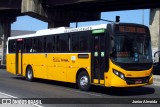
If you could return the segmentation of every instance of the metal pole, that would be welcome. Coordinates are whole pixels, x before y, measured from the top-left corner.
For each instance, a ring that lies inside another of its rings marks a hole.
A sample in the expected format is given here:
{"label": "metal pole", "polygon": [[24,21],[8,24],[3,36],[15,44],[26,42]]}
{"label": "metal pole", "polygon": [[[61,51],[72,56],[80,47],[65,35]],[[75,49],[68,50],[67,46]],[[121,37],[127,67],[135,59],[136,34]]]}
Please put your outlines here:
{"label": "metal pole", "polygon": [[0,17],[1,32],[2,38],[2,55],[1,59],[2,57],[1,64],[6,64],[6,51],[7,46],[6,42],[7,44],[7,39],[10,35],[11,29],[11,23],[15,21],[16,21],[16,16],[2,16],[4,17]]}
{"label": "metal pole", "polygon": [[142,23],[144,26],[144,8],[142,11]]}
{"label": "metal pole", "polygon": [[2,47],[2,52],[1,61],[1,65],[5,64],[4,63],[4,35],[3,33],[1,40],[2,38],[2,45],[1,43]]}
{"label": "metal pole", "polygon": [[7,46],[6,42],[7,44],[7,39],[10,35],[11,26],[11,22],[8,20],[6,18],[2,24],[1,22],[3,31],[2,44],[2,57],[1,64],[4,64],[2,65],[6,64],[6,50]]}
{"label": "metal pole", "polygon": [[[159,13],[159,30],[158,37],[159,35],[158,40],[158,51],[160,51],[160,9],[158,9]],[[159,63],[160,61],[160,52],[159,54]]]}
{"label": "metal pole", "polygon": [[3,42],[3,28],[0,20],[0,38],[1,45],[0,49],[1,47],[0,51],[1,55],[0,56],[0,64],[2,63],[2,59],[3,55],[2,57],[3,50],[2,46],[3,48],[2,40]]}

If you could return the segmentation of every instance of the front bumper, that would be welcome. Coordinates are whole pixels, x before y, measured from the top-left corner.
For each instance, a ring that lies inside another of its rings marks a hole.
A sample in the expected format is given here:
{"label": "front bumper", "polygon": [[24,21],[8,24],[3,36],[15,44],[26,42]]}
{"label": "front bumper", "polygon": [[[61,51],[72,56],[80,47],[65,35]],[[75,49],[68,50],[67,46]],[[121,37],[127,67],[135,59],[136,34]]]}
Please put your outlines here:
{"label": "front bumper", "polygon": [[149,77],[134,78],[127,78],[124,80],[115,75],[110,82],[110,87],[132,87],[143,86],[153,84],[153,76]]}

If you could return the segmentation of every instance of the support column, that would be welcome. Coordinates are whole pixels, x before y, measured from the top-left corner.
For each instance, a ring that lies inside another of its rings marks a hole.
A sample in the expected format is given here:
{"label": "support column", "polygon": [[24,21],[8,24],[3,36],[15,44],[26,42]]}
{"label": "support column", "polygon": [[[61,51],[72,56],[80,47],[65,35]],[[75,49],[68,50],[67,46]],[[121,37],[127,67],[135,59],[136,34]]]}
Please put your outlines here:
{"label": "support column", "polygon": [[[151,36],[152,47],[152,51],[153,55],[156,51],[160,51],[160,9],[159,8],[155,9],[151,9],[150,12],[150,26],[149,24]],[[158,55],[155,59],[156,62],[158,62],[158,58],[159,60]]]}
{"label": "support column", "polygon": [[[2,59],[2,49],[3,51],[2,44],[2,40],[3,32],[3,28],[1,22],[0,23],[0,62]],[[1,65],[1,61],[0,63]]]}
{"label": "support column", "polygon": [[8,37],[10,37],[11,28],[11,24],[14,20],[15,22],[15,18],[8,17],[4,17],[2,18],[1,16],[0,21],[0,32],[1,46],[1,52],[2,50],[1,59],[1,64],[6,64],[6,53],[7,43],[6,45]]}
{"label": "support column", "polygon": [[21,11],[21,13],[26,14],[30,16],[38,19],[41,20],[48,22],[48,17],[47,10],[44,6],[43,8],[43,1],[45,0],[22,0]]}

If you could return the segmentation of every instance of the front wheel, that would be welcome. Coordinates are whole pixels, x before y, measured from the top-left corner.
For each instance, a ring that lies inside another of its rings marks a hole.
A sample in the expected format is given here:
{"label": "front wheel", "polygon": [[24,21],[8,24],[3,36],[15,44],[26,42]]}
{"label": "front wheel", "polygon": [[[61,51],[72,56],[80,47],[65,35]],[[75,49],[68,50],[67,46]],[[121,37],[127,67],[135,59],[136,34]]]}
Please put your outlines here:
{"label": "front wheel", "polygon": [[26,71],[26,80],[31,81],[33,81],[33,71],[31,67],[28,67]]}
{"label": "front wheel", "polygon": [[83,91],[88,91],[90,87],[90,80],[89,75],[85,72],[84,71],[82,72],[78,75],[78,81],[77,79],[79,89]]}

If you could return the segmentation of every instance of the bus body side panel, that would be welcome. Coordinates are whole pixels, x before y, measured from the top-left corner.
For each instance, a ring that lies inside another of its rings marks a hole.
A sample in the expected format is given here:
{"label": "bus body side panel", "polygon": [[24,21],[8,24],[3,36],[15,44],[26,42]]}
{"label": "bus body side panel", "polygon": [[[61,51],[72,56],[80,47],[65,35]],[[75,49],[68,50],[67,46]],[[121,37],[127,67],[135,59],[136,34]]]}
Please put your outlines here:
{"label": "bus body side panel", "polygon": [[152,68],[148,69],[150,70],[136,71],[127,71],[112,63],[111,59],[109,62],[110,63],[110,67],[108,72],[106,73],[105,74],[105,80],[106,78],[105,86],[108,87],[128,87],[141,86],[148,85],[153,83],[153,77],[151,76],[148,83],[136,84],[137,83],[133,84],[127,84],[126,80],[124,80],[119,77],[113,73],[113,69],[114,69],[124,74],[125,76],[126,77],[131,79],[134,78],[138,78],[149,77],[152,71]]}
{"label": "bus body side panel", "polygon": [[7,54],[7,61],[6,59],[7,67],[7,71],[13,74],[16,74],[15,61],[15,54]]}
{"label": "bus body side panel", "polygon": [[[22,67],[23,65],[22,70],[22,76],[26,76],[26,71],[28,63],[27,64],[28,60],[27,62],[25,57],[27,57],[26,54],[23,54],[22,58],[23,62],[22,60]],[[24,61],[24,59],[25,59],[25,60]]]}
{"label": "bus body side panel", "polygon": [[58,54],[58,53],[56,54],[48,54],[48,71],[47,76],[48,74],[48,79],[60,81],[70,82],[75,83],[76,81],[76,77],[77,71],[81,68],[82,68],[86,69],[89,75],[90,75],[90,55],[88,54],[89,57],[84,59],[83,58],[79,59],[78,56],[78,54],[67,54],[69,53],[65,54],[66,53],[62,54]]}
{"label": "bus body side panel", "polygon": [[72,54],[68,56],[70,60],[70,64],[68,68],[67,75],[67,82],[77,83],[76,82],[76,75],[79,69],[83,68],[84,69],[88,72],[90,78],[91,80],[91,54],[89,53],[85,54],[87,53],[84,54],[83,53],[79,54]]}
{"label": "bus body side panel", "polygon": [[48,79],[62,81],[66,81],[66,71],[67,73],[66,69],[68,64],[69,63],[67,57],[66,59],[66,55],[58,54],[48,54],[48,58],[46,59],[48,59],[47,64],[48,62],[47,67],[48,65],[48,71],[47,73]]}
{"label": "bus body side panel", "polygon": [[[25,68],[29,65],[31,65],[32,69],[33,69],[34,77],[37,78],[47,79],[47,67],[46,63],[47,65],[47,60],[45,56],[45,54],[39,54],[34,53],[30,54],[23,54],[23,66],[24,64],[23,69],[26,73],[26,69],[28,68]],[[23,74],[25,74],[24,71]]]}

